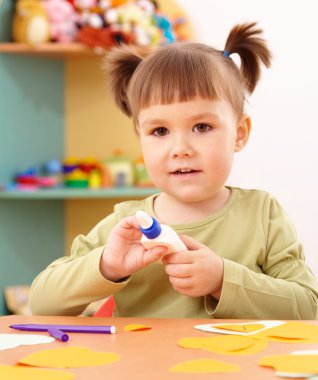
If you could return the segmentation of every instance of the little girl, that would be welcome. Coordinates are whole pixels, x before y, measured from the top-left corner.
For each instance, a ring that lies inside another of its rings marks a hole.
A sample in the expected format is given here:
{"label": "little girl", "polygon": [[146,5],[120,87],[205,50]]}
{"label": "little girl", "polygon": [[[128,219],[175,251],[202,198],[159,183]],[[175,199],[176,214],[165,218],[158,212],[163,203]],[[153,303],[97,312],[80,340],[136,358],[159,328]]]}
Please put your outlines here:
{"label": "little girl", "polygon": [[[34,314],[79,315],[89,303],[115,294],[117,316],[274,319],[314,319],[317,311],[318,291],[314,276],[305,263],[302,247],[297,238],[293,225],[275,198],[265,191],[243,189],[225,186],[232,166],[234,154],[244,148],[248,140],[251,128],[250,118],[244,111],[245,96],[252,93],[259,79],[261,64],[270,67],[271,55],[255,23],[234,26],[222,51],[197,43],[180,43],[162,47],[145,55],[130,47],[124,46],[113,49],[107,57],[107,67],[115,99],[121,110],[132,118],[139,137],[147,170],[152,180],[161,192],[144,200],[123,202],[115,206],[113,213],[105,218],[86,236],[80,235],[74,240],[71,255],[55,261],[35,279],[32,285],[30,302]],[[159,246],[147,251],[140,243],[141,235],[135,213],[141,209],[174,228],[186,246],[187,250],[165,255],[165,248]],[[239,69],[230,56],[236,52],[242,61]]]}

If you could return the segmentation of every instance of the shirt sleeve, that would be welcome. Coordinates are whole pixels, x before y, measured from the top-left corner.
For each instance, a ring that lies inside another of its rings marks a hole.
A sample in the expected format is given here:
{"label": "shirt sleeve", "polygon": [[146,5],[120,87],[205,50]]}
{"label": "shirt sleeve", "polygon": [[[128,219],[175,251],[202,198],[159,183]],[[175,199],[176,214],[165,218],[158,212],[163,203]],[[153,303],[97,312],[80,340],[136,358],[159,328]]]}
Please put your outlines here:
{"label": "shirt sleeve", "polygon": [[42,315],[79,315],[86,308],[88,304],[106,297],[120,290],[125,287],[129,280],[118,283],[111,282],[104,278],[100,271],[100,261],[107,238],[111,230],[118,222],[116,214],[111,214],[97,225],[87,236],[80,235],[74,240],[71,251],[71,255],[57,260],[52,263],[42,272],[36,277],[32,284],[30,294],[30,307],[33,314]]}
{"label": "shirt sleeve", "polygon": [[224,279],[221,297],[218,302],[211,296],[205,296],[205,304],[207,313],[215,318],[238,318],[261,319],[315,319],[317,315],[318,294],[316,281],[313,274],[305,262],[302,245],[298,241],[294,227],[277,201],[271,197],[267,204],[265,204],[263,212],[263,223],[266,245],[266,253],[260,264],[262,273],[257,273],[239,263],[230,260],[224,259]]}

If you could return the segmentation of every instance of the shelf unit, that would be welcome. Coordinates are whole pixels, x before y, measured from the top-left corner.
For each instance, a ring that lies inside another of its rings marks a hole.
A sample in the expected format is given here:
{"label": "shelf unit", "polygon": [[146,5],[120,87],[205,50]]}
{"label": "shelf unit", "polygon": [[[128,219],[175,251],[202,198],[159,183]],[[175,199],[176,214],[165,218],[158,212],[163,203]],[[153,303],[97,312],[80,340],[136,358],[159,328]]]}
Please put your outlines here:
{"label": "shelf unit", "polygon": [[31,45],[20,43],[9,42],[5,43],[0,43],[0,53],[16,54],[25,55],[25,54],[39,57],[43,56],[49,58],[65,58],[74,57],[78,58],[83,57],[91,57],[95,55],[97,56],[103,54],[103,50],[94,50],[80,43],[47,43],[35,45]]}
{"label": "shelf unit", "polygon": [[[87,157],[94,153],[98,159],[112,154],[115,147],[123,150],[133,159],[139,150],[136,146],[137,139],[130,121],[119,112],[105,88],[101,71],[101,57],[92,50],[80,44],[63,44],[51,43],[34,46],[12,43],[0,43],[0,71],[1,85],[12,90],[5,102],[0,105],[0,124],[6,126],[6,132],[0,143],[0,160],[6,163],[6,173],[0,169],[0,184],[5,185],[8,181],[8,174],[14,172],[16,167],[20,170],[56,157]],[[46,189],[33,192],[9,191],[0,191],[0,259],[5,265],[0,274],[0,291],[6,286],[17,284],[29,284],[38,273],[54,260],[69,253],[72,240],[78,233],[86,233],[100,220],[113,211],[114,204],[129,199],[141,199],[159,191],[154,188],[142,188],[128,187],[92,190],[86,189]],[[0,292],[0,314],[6,314],[2,292]],[[18,113],[15,104],[21,105]]]}
{"label": "shelf unit", "polygon": [[[79,43],[48,43],[34,46],[8,42],[11,37],[11,21],[14,14],[14,1],[2,0],[0,10],[0,85],[5,91],[5,96],[0,99],[0,124],[1,128],[0,151],[0,162],[6,165],[0,165],[0,186],[9,183],[12,173],[46,161],[47,159],[69,157],[90,157],[93,153],[97,159],[112,155],[114,148],[123,150],[130,158],[137,158],[140,154],[137,137],[134,132],[131,121],[121,114],[103,84],[105,79],[101,74],[101,58],[103,51],[91,49]],[[157,189],[133,188],[105,189],[91,191],[82,189],[41,191],[31,193],[19,192],[0,192],[0,295],[0,314],[6,313],[2,291],[6,285],[30,283],[35,276],[51,262],[69,251],[73,237],[79,233],[86,233],[99,221],[113,211],[114,204],[127,199],[140,199],[157,192]],[[161,11],[174,17],[187,16],[175,0],[158,0]],[[189,38],[193,39],[194,35],[191,25],[187,23],[181,32]]]}
{"label": "shelf unit", "polygon": [[146,197],[156,193],[160,190],[150,187],[124,187],[120,188],[112,187],[111,188],[99,189],[48,189],[32,191],[19,191],[15,190],[11,191],[0,191],[0,199],[30,200],[34,200],[73,199],[111,199]]}

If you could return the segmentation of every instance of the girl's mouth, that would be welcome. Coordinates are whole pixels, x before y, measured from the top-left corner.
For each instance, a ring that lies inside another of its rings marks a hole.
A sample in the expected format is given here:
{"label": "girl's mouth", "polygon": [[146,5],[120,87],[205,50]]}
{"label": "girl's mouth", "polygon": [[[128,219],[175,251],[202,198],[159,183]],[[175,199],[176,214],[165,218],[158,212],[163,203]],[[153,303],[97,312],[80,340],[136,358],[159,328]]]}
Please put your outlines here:
{"label": "girl's mouth", "polygon": [[199,170],[187,169],[179,169],[175,171],[170,174],[177,175],[187,175],[196,173],[200,172]]}

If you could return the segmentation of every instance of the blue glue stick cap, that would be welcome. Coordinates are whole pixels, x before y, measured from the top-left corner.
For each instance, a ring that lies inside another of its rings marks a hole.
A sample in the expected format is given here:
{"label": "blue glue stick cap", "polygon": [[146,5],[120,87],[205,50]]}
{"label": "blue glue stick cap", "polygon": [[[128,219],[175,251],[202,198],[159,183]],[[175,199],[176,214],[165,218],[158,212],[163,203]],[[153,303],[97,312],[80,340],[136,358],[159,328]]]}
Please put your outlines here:
{"label": "blue glue stick cap", "polygon": [[149,239],[153,239],[159,236],[161,232],[161,227],[159,223],[156,219],[149,216],[149,215],[142,211],[137,211],[136,216],[139,222],[141,232]]}

